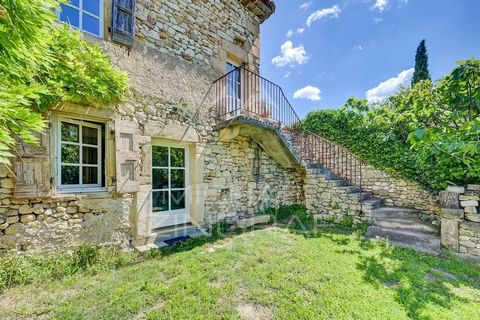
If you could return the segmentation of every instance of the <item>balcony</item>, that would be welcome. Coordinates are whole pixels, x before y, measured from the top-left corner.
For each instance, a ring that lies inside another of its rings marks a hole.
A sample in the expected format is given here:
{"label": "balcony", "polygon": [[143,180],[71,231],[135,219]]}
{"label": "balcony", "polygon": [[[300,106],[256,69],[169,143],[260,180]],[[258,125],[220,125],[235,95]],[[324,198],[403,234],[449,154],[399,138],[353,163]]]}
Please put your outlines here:
{"label": "balcony", "polygon": [[215,81],[213,85],[218,120],[219,141],[227,142],[240,135],[248,136],[278,163],[283,167],[292,168],[302,166],[312,168],[325,168],[330,170],[337,176],[347,181],[353,185],[361,186],[362,181],[362,161],[348,150],[326,139],[308,131],[304,128],[300,119],[290,104],[281,87],[257,74],[242,67],[238,67]]}

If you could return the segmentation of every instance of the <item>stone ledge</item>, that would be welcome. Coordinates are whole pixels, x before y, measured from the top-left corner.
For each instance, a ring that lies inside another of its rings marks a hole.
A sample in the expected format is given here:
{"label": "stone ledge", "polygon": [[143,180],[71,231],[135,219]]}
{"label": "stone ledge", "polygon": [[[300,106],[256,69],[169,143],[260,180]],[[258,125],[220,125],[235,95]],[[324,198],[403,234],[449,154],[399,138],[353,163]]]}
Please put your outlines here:
{"label": "stone ledge", "polygon": [[259,224],[265,224],[269,223],[270,219],[270,215],[257,215],[259,216],[255,216],[238,220],[235,225],[239,228],[246,228]]}

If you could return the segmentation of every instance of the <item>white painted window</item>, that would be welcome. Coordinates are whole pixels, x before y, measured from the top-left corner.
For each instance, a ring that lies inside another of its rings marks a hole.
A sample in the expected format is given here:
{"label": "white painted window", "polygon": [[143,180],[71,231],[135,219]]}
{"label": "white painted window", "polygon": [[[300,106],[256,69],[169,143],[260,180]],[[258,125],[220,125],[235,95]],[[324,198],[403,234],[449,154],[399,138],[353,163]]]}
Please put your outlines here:
{"label": "white painted window", "polygon": [[70,0],[66,3],[62,4],[58,15],[60,21],[66,23],[75,28],[81,30],[86,33],[99,37],[103,37],[103,5],[104,7],[103,0]]}
{"label": "white painted window", "polygon": [[104,156],[103,149],[104,141],[102,124],[88,121],[59,117],[57,123],[57,131],[55,137],[56,141],[57,159],[57,173],[55,178],[57,183],[57,190],[61,192],[74,192],[97,191],[104,186],[104,164],[103,160]]}
{"label": "white painted window", "polygon": [[187,147],[165,144],[152,145],[152,195],[153,229],[190,222],[189,210],[188,191],[189,179],[188,164],[189,160],[188,156]]}

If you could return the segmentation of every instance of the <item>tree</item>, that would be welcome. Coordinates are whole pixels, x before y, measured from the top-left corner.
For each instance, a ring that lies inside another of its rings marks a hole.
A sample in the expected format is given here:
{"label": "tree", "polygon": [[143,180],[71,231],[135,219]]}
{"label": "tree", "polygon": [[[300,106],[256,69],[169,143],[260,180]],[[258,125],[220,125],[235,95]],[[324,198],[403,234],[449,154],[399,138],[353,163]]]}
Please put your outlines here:
{"label": "tree", "polygon": [[425,43],[425,40],[422,40],[417,48],[415,59],[415,67],[412,82],[412,86],[417,83],[424,80],[432,80],[428,68],[428,58],[427,51]]}
{"label": "tree", "polygon": [[15,145],[17,138],[34,145],[37,141],[37,134],[44,131],[46,123],[41,113],[47,110],[53,103],[67,101],[94,106],[99,106],[120,101],[127,87],[126,75],[115,70],[105,53],[97,46],[91,45],[83,40],[78,32],[74,32],[67,27],[60,27],[56,22],[55,10],[60,10],[57,0],[30,0],[26,1],[10,0],[0,0],[0,163],[8,164],[15,155]]}

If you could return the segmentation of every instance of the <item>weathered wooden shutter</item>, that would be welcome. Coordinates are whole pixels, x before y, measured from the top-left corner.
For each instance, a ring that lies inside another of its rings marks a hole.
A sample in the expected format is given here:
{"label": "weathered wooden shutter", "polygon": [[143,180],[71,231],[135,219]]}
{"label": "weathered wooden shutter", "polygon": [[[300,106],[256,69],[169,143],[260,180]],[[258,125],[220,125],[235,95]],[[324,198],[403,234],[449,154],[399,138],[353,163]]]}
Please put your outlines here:
{"label": "weathered wooden shutter", "polygon": [[112,28],[112,41],[120,43],[129,46],[133,46],[134,42],[135,30],[135,10],[136,0],[113,0]]}
{"label": "weathered wooden shutter", "polygon": [[15,181],[14,196],[19,199],[28,198],[38,198],[51,196],[51,178],[50,161],[48,141],[48,134],[38,134],[39,144],[38,146],[33,146],[24,142],[19,142],[17,149],[18,155],[14,161]]}
{"label": "weathered wooden shutter", "polygon": [[117,193],[129,193],[138,192],[140,187],[140,156],[141,152],[139,144],[140,138],[140,130],[137,122],[125,120],[115,120],[115,134],[116,156],[116,177]]}

